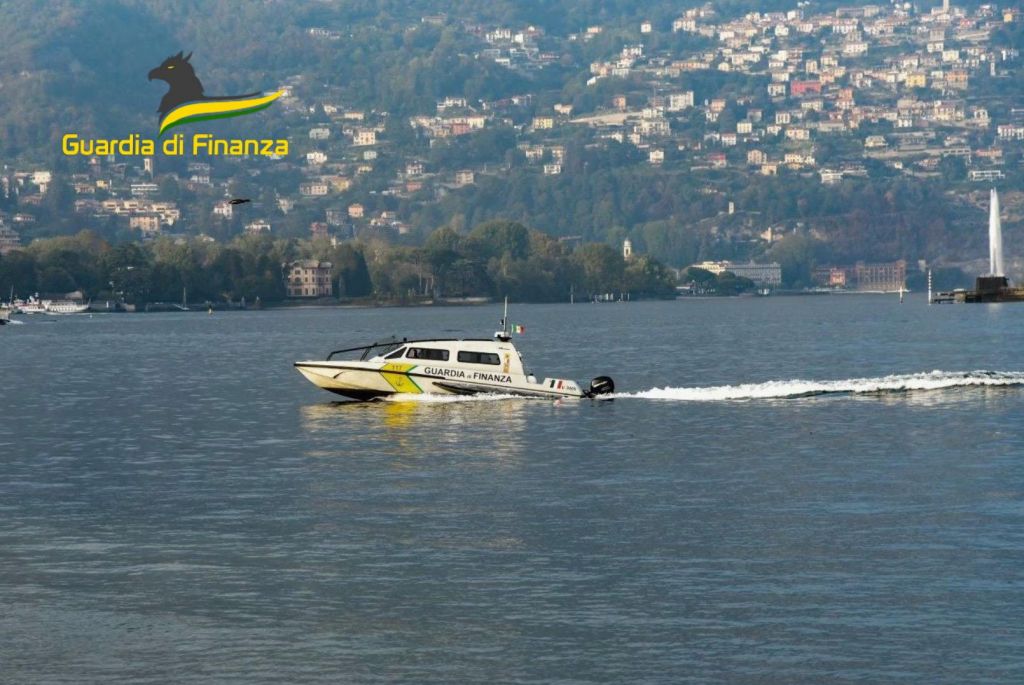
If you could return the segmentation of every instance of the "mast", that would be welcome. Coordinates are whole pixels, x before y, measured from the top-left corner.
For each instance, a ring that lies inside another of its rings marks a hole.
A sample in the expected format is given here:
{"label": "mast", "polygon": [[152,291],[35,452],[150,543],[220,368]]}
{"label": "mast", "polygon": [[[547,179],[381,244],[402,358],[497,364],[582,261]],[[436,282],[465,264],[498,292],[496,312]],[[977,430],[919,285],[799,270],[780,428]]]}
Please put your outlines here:
{"label": "mast", "polygon": [[502,330],[495,333],[495,338],[501,341],[505,341],[506,342],[510,340],[510,335],[508,331],[508,297],[505,295],[504,302],[504,311],[500,322],[502,327]]}

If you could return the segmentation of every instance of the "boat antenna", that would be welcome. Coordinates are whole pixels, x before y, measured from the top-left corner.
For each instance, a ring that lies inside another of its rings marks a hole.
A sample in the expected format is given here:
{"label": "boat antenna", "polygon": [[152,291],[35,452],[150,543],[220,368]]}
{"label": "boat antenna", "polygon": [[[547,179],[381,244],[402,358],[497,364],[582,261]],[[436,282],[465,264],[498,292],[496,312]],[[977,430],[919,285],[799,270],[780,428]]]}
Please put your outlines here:
{"label": "boat antenna", "polygon": [[504,311],[500,322],[501,324],[502,330],[495,333],[495,338],[506,343],[511,339],[508,330],[508,297],[505,295],[504,302]]}

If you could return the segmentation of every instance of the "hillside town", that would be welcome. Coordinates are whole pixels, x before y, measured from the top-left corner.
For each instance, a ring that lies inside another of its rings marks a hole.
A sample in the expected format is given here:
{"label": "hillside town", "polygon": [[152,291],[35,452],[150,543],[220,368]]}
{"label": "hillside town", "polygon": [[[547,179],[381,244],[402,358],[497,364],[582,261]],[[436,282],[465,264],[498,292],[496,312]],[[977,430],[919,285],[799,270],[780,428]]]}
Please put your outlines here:
{"label": "hillside town", "polygon": [[[4,160],[0,164],[0,254],[15,249],[34,234],[45,208],[73,213],[75,228],[102,228],[145,241],[161,236],[223,240],[242,233],[343,241],[356,239],[415,243],[452,218],[437,208],[487,180],[500,182],[514,172],[552,178],[588,172],[570,159],[574,145],[598,151],[612,145],[629,150],[631,163],[699,180],[722,171],[749,177],[792,175],[829,188],[880,175],[989,186],[1015,174],[1024,146],[1024,101],[1016,102],[1008,85],[1019,79],[1019,51],[992,45],[994,32],[1022,21],[1018,10],[989,5],[965,10],[947,1],[932,7],[900,3],[842,7],[830,13],[814,13],[806,2],[788,11],[721,18],[712,4],[687,10],[665,26],[646,21],[631,27],[588,26],[566,36],[553,36],[534,26],[479,26],[442,16],[422,17],[421,22],[456,26],[477,60],[492,62],[512,74],[542,72],[567,63],[574,47],[615,37],[619,52],[575,67],[588,97],[553,102],[552,93],[527,93],[495,101],[473,101],[455,94],[437,102],[434,110],[400,118],[390,112],[355,109],[329,93],[315,100],[301,97],[302,75],[278,85],[292,145],[290,157],[253,160],[194,158],[169,164],[159,157],[93,157],[68,173]],[[729,232],[729,239],[769,246],[794,229],[793,225],[768,225],[709,182],[705,192],[718,198],[724,210],[691,221],[716,224],[708,230]],[[858,277],[854,264],[818,264],[813,277],[819,286],[845,289],[862,280],[875,289],[881,281]],[[514,137],[514,146],[494,154],[464,154],[459,142],[490,133]],[[884,270],[884,288],[893,288],[905,275],[905,263],[895,254]],[[309,41],[328,44],[343,37],[337,27],[306,28]],[[759,287],[779,288],[778,269],[749,268]],[[251,205],[231,204],[240,187],[258,189]],[[729,255],[703,253],[702,259],[716,264]],[[297,297],[324,289],[307,287],[290,293]],[[560,235],[569,248],[582,236]]]}

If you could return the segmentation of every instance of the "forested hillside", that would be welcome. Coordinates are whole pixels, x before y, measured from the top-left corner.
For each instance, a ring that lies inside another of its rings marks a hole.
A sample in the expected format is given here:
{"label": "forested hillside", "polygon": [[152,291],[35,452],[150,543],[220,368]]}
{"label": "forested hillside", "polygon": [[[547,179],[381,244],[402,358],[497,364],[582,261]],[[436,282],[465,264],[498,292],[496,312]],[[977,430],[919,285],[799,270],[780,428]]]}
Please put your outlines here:
{"label": "forested hillside", "polygon": [[[280,238],[306,237],[321,222],[342,239],[420,246],[445,226],[464,235],[486,220],[513,220],[553,236],[620,246],[628,237],[639,251],[677,268],[705,259],[777,259],[799,242],[805,271],[815,264],[902,259],[955,262],[977,258],[984,250],[984,177],[1004,190],[1008,247],[1024,242],[1018,218],[1021,146],[998,126],[1016,126],[1024,100],[1017,70],[1024,34],[1018,17],[964,2],[944,24],[922,9],[874,14],[842,3],[724,2],[707,5],[658,1],[478,2],[429,0],[295,3],[282,1],[50,0],[0,3],[0,166],[9,179],[0,208],[23,241],[89,229],[114,242],[142,237],[124,221],[80,201],[120,197],[138,172],[139,160],[128,159],[119,179],[82,195],[88,160],[61,155],[60,140],[70,130],[84,137],[117,138],[132,132],[154,135],[163,83],[146,81],[146,73],[173,52],[188,51],[208,94],[288,88],[290,102],[260,114],[259,135],[289,138],[294,151],[283,161],[201,159],[212,167],[208,179],[185,159],[157,160],[157,200],[177,203],[182,217],[164,232],[229,240],[259,218]],[[210,212],[215,203],[240,192],[258,198],[249,213],[226,219]],[[221,136],[248,134],[252,120],[232,120],[205,128]],[[883,73],[899,73],[924,73],[925,87],[884,83]],[[301,195],[301,185],[332,178],[326,197]],[[788,82],[815,79],[818,97],[797,94]],[[377,145],[364,150],[353,141],[357,130],[375,131]],[[963,71],[967,89],[939,79],[943,68]],[[52,172],[53,182],[33,188],[26,173]],[[688,92],[692,103],[678,109],[666,107],[671,95]],[[752,56],[749,65],[724,67],[742,49]],[[459,116],[484,122],[452,133]],[[943,52],[933,54],[929,36],[944,36]],[[332,136],[322,144],[311,137],[318,126]],[[933,114],[952,102],[954,120]],[[853,54],[850,45],[863,38],[866,52]],[[621,114],[626,124],[593,122]],[[324,220],[335,208],[345,220]]]}

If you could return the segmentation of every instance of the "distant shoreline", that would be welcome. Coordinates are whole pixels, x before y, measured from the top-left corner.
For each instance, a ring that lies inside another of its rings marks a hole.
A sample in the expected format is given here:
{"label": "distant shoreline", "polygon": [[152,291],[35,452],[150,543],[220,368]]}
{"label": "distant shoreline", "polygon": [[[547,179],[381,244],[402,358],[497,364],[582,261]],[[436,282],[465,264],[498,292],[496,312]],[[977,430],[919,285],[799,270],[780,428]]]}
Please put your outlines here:
{"label": "distant shoreline", "polygon": [[[93,302],[89,313],[164,313],[173,312],[204,313],[210,311],[245,311],[309,309],[330,309],[334,308],[357,309],[419,307],[455,307],[482,306],[497,303],[496,299],[488,297],[470,297],[466,298],[446,298],[398,301],[362,299],[339,301],[288,301],[268,303],[229,302],[206,302],[189,304],[187,309],[182,309],[180,305],[172,303],[151,303],[137,307],[106,301]],[[777,297],[844,296],[865,296],[898,295],[900,291],[809,290],[803,291],[787,290],[773,292],[769,295],[746,293],[734,295],[685,295],[674,298],[626,300],[624,303],[650,301],[726,300],[737,299],[765,299]],[[573,304],[620,304],[624,301],[600,302],[583,299]],[[568,302],[521,302],[517,304],[569,304]],[[904,295],[912,295],[911,291],[905,290]]]}

